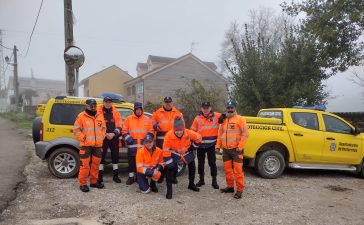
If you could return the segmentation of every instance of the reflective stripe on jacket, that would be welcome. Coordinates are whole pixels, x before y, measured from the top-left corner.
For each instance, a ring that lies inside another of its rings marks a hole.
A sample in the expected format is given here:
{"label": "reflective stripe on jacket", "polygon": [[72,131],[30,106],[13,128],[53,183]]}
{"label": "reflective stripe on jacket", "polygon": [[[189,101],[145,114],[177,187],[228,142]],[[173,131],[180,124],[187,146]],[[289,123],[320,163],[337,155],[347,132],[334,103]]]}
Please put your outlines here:
{"label": "reflective stripe on jacket", "polygon": [[[174,119],[177,116],[181,116],[183,119],[183,116],[181,112],[177,109],[174,107],[170,110],[172,111],[165,111],[163,107],[161,107],[156,111],[154,112],[152,117],[153,127],[155,131],[157,131],[156,127],[159,126],[161,132],[157,132],[160,133],[160,138],[163,138],[164,134],[170,130],[172,130],[173,129]],[[157,135],[157,140],[158,138],[158,133]]]}
{"label": "reflective stripe on jacket", "polygon": [[191,130],[198,132],[202,137],[202,141],[200,146],[198,147],[203,148],[208,148],[215,145],[216,143],[219,128],[218,119],[221,115],[221,113],[214,112],[206,118],[203,114],[196,116],[191,126]]}
{"label": "reflective stripe on jacket", "polygon": [[219,128],[217,141],[216,146],[216,148],[230,149],[234,149],[238,148],[239,150],[243,150],[245,146],[245,144],[249,135],[248,127],[246,123],[246,119],[245,118],[241,116],[236,114],[230,118],[226,118],[220,126]]}
{"label": "reflective stripe on jacket", "polygon": [[174,130],[170,130],[166,135],[164,140],[163,149],[164,153],[163,156],[166,157],[170,157],[173,151],[182,154],[186,153],[189,149],[191,145],[191,144],[195,144],[199,145],[201,143],[202,139],[200,134],[194,131],[187,129],[185,129],[183,134],[180,138],[175,135]]}
{"label": "reflective stripe on jacket", "polygon": [[74,124],[73,131],[76,137],[80,142],[80,147],[84,146],[101,147],[103,143],[103,141],[106,135],[106,127],[104,119],[102,114],[97,113],[94,117],[89,115],[85,112],[81,112],[78,116]]}
{"label": "reflective stripe on jacket", "polygon": [[147,169],[151,169],[159,167],[163,168],[163,152],[160,148],[156,147],[152,154],[149,151],[144,145],[143,147],[138,149],[137,151],[136,158],[136,162],[137,172],[139,173],[146,174]]}

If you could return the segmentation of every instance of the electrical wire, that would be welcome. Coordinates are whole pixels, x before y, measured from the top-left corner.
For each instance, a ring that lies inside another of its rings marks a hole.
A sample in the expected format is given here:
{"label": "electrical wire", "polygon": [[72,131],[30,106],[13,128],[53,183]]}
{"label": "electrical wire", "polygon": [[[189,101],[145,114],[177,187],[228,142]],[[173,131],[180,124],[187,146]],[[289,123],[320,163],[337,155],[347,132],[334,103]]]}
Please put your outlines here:
{"label": "electrical wire", "polygon": [[26,52],[25,57],[27,56],[31,43],[32,38],[35,28],[37,24],[38,20],[41,10],[43,3],[44,0],[42,0],[39,8],[35,23],[32,30],[28,43],[27,51]]}
{"label": "electrical wire", "polygon": [[2,44],[0,44],[0,46],[1,46],[6,49],[10,50],[14,50],[11,48],[7,47]]}

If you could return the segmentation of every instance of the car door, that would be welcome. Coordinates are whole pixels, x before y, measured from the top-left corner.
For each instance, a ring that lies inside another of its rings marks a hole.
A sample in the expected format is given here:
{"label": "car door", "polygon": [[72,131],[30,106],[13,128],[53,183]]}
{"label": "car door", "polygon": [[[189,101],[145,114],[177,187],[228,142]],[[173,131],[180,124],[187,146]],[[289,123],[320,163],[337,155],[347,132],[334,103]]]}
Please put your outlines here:
{"label": "car door", "polygon": [[358,163],[360,154],[360,150],[362,147],[361,139],[359,135],[354,135],[352,131],[353,129],[350,125],[343,120],[338,117],[333,116],[328,114],[322,114],[325,127],[325,133],[324,131],[325,140],[325,144],[324,146],[322,160],[329,163],[334,163],[353,164]]}
{"label": "car door", "polygon": [[292,122],[292,124],[288,126],[289,130],[290,137],[293,143],[296,160],[298,162],[305,162],[316,163],[320,162],[322,155],[322,151],[324,143],[324,138],[322,129],[320,129],[320,126],[317,113],[311,112],[303,112],[298,111],[294,112],[291,112],[290,115]]}

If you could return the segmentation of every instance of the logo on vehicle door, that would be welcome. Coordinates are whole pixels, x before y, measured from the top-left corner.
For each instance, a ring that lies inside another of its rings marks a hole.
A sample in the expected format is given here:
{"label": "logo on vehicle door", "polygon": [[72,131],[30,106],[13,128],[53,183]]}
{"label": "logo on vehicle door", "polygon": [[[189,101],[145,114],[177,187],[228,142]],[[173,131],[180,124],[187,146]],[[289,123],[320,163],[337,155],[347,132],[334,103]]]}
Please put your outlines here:
{"label": "logo on vehicle door", "polygon": [[330,146],[330,151],[335,151],[336,149],[336,143],[331,143]]}

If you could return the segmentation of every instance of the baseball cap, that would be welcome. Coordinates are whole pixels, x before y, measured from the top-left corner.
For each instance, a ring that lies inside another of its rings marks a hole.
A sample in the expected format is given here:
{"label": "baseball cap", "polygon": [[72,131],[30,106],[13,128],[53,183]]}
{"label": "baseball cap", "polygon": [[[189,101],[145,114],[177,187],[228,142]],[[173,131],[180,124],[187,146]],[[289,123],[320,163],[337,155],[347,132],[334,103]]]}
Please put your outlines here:
{"label": "baseball cap", "polygon": [[91,105],[95,104],[96,106],[96,100],[94,99],[87,99],[86,101],[86,105]]}
{"label": "baseball cap", "polygon": [[104,102],[111,101],[112,103],[112,98],[109,96],[105,96],[103,100]]}
{"label": "baseball cap", "polygon": [[171,96],[167,96],[164,98],[164,102],[172,102],[172,97]]}
{"label": "baseball cap", "polygon": [[139,102],[135,102],[134,105],[134,110],[138,108],[144,109],[143,108],[143,104]]}
{"label": "baseball cap", "polygon": [[154,135],[150,133],[149,133],[145,136],[144,140],[144,144],[146,142],[152,142],[154,139]]}
{"label": "baseball cap", "polygon": [[206,101],[204,102],[202,102],[201,107],[210,107],[211,106],[210,102]]}
{"label": "baseball cap", "polygon": [[226,107],[236,107],[236,103],[232,100],[229,100],[226,105]]}

